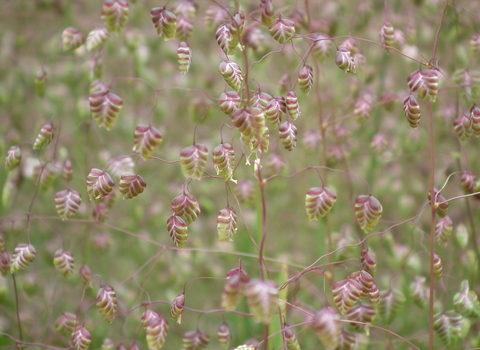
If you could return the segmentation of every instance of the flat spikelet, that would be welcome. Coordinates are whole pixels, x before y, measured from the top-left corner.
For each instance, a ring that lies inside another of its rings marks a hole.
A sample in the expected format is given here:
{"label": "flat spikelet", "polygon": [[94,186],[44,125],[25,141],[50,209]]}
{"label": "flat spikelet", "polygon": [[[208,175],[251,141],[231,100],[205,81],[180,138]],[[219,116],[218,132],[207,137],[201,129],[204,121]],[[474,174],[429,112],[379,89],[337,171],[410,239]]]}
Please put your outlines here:
{"label": "flat spikelet", "polygon": [[11,146],[8,151],[7,154],[5,161],[5,170],[10,171],[12,170],[19,165],[22,157],[22,153],[20,147],[16,146]]}
{"label": "flat spikelet", "polygon": [[150,13],[152,21],[157,31],[157,34],[161,37],[166,41],[170,40],[175,38],[177,25],[177,19],[174,13],[169,11],[164,7],[157,7],[152,9]]}
{"label": "flat spikelet", "polygon": [[208,155],[208,151],[207,147],[201,144],[195,144],[185,148],[181,151],[180,158],[180,162],[183,173],[186,178],[192,178],[190,179],[200,180],[203,174],[206,164]]}
{"label": "flat spikelet", "polygon": [[419,96],[430,102],[435,102],[437,97],[439,88],[438,83],[438,75],[436,71],[429,69],[424,70],[418,70],[411,73],[407,79],[408,86],[412,93],[418,92]]}
{"label": "flat spikelet", "polygon": [[58,249],[55,253],[53,263],[56,269],[65,277],[67,277],[73,273],[74,265],[74,259],[72,253],[63,249]]}
{"label": "flat spikelet", "polygon": [[91,342],[91,336],[89,331],[83,326],[79,326],[74,329],[72,333],[71,340],[73,347],[74,350],[87,350]]}
{"label": "flat spikelet", "polygon": [[171,204],[172,210],[175,215],[183,219],[187,226],[191,224],[191,223],[195,221],[200,213],[200,207],[198,202],[195,197],[191,194],[186,192],[182,192],[173,199]]}
{"label": "flat spikelet", "polygon": [[117,309],[117,301],[116,294],[114,290],[111,286],[107,286],[100,288],[97,294],[96,300],[96,304],[97,308],[102,316],[108,323],[112,323]]}
{"label": "flat spikelet", "polygon": [[218,104],[219,108],[226,114],[230,116],[237,110],[239,109],[241,103],[241,99],[239,94],[235,91],[229,91],[222,93],[220,97],[219,96]]}
{"label": "flat spikelet", "polygon": [[218,341],[220,345],[220,349],[223,350],[227,350],[229,347],[231,339],[231,332],[229,327],[228,324],[224,322],[225,323],[222,323],[218,329],[217,333]]}
{"label": "flat spikelet", "polygon": [[185,294],[181,292],[175,299],[172,304],[172,306],[170,310],[170,316],[175,319],[177,319],[177,323],[180,324],[181,322],[181,315],[184,309],[185,301]]}
{"label": "flat spikelet", "polygon": [[297,127],[291,121],[287,120],[279,126],[279,137],[282,144],[286,150],[291,151],[296,147],[297,137]]}
{"label": "flat spikelet", "polygon": [[336,195],[329,189],[325,187],[313,187],[308,190],[305,199],[305,207],[306,211],[309,221],[316,221],[323,217],[331,210],[333,206],[336,201]]}
{"label": "flat spikelet", "polygon": [[89,97],[91,115],[94,120],[99,127],[104,127],[110,131],[115,124],[118,118],[120,112],[123,106],[123,100],[119,96],[112,93],[107,90],[100,90],[92,93]]}
{"label": "flat spikelet", "polygon": [[287,93],[286,99],[285,97],[286,105],[286,110],[293,120],[296,120],[300,115],[301,114],[297,96],[293,90],[292,90]]}
{"label": "flat spikelet", "polygon": [[28,267],[35,258],[36,254],[36,250],[33,245],[29,244],[18,244],[14,250],[10,263],[10,273],[14,274],[15,273]]}
{"label": "flat spikelet", "polygon": [[188,44],[184,41],[183,41],[179,43],[179,44],[177,52],[177,57],[179,70],[182,75],[186,75],[186,74],[189,70],[192,60],[192,55],[191,50]]}
{"label": "flat spikelet", "polygon": [[111,33],[119,33],[123,31],[129,16],[129,6],[126,0],[105,0],[102,7],[102,14],[101,18],[103,19],[106,29]]}
{"label": "flat spikelet", "polygon": [[147,185],[143,178],[137,174],[122,174],[120,180],[119,185],[119,189],[122,194],[124,199],[129,199],[133,198],[137,196],[143,192]]}
{"label": "flat spikelet", "polygon": [[233,147],[230,143],[222,143],[213,149],[213,159],[214,167],[217,173],[222,179],[226,181],[231,180],[235,167],[235,155]]}
{"label": "flat spikelet", "polygon": [[343,70],[348,73],[356,73],[356,67],[355,62],[353,58],[349,49],[343,46],[342,46],[338,48],[335,58],[335,62],[339,68]]}
{"label": "flat spikelet", "polygon": [[336,310],[331,307],[325,307],[319,311],[313,320],[313,325],[315,332],[317,336],[322,342],[324,346],[327,350],[333,350],[338,348],[339,342],[342,330],[342,324],[340,321],[340,315]]}
{"label": "flat spikelet", "polygon": [[62,312],[62,314],[55,320],[54,325],[55,328],[57,332],[58,332],[65,337],[68,338],[72,336],[72,333],[78,321],[76,315],[66,312]]}
{"label": "flat spikelet", "polygon": [[294,37],[295,33],[295,23],[289,19],[283,18],[280,15],[273,23],[269,28],[269,31],[273,38],[281,44],[286,44],[290,39]]}
{"label": "flat spikelet", "polygon": [[74,215],[78,210],[80,206],[81,202],[81,196],[77,191],[68,189],[55,193],[55,205],[58,215],[64,220]]}
{"label": "flat spikelet", "polygon": [[105,43],[108,38],[110,34],[106,28],[100,28],[92,30],[89,34],[88,34],[86,42],[86,47],[88,51],[91,51],[98,47],[100,47]]}
{"label": "flat spikelet", "polygon": [[277,311],[278,297],[279,293],[277,285],[272,281],[263,281],[258,279],[250,282],[245,289],[245,296],[246,296],[250,311],[254,315],[254,319],[258,322],[268,326],[272,320]]}
{"label": "flat spikelet", "polygon": [[146,339],[147,345],[149,350],[158,350],[162,348],[166,340],[168,334],[169,328],[168,322],[161,316],[159,316],[149,321],[146,327]]}
{"label": "flat spikelet", "polygon": [[163,137],[158,129],[150,125],[143,125],[141,124],[136,127],[134,134],[134,145],[132,151],[139,154],[142,158],[142,159],[146,160],[156,151],[163,141]]}
{"label": "flat spikelet", "polygon": [[87,177],[87,194],[89,195],[90,199],[94,201],[98,201],[105,197],[112,191],[115,184],[113,180],[110,175],[106,172],[96,168],[93,168]]}
{"label": "flat spikelet", "polygon": [[221,62],[219,68],[220,72],[225,80],[234,90],[238,92],[240,90],[243,79],[243,76],[240,68],[236,62],[225,60]]}
{"label": "flat spikelet", "polygon": [[413,95],[411,95],[405,99],[403,103],[403,105],[404,113],[409,123],[410,127],[415,128],[417,128],[419,124],[421,115],[420,105],[416,99]]}
{"label": "flat spikelet", "polygon": [[448,311],[446,312],[442,312],[435,315],[434,318],[433,328],[444,344],[451,348],[461,339],[462,333],[462,316],[453,311]]}
{"label": "flat spikelet", "polygon": [[177,247],[181,248],[185,246],[188,236],[188,229],[187,225],[183,219],[177,215],[173,214],[167,221],[167,229],[171,238],[174,242]]}
{"label": "flat spikelet", "polygon": [[[384,23],[381,28],[379,34],[382,45],[389,46],[393,46],[395,41],[394,33],[394,29],[390,22],[384,22]],[[389,48],[385,46],[385,50],[388,54],[389,52]]]}
{"label": "flat spikelet", "polygon": [[84,40],[83,37],[81,33],[78,29],[72,27],[68,27],[63,31],[62,36],[62,42],[63,48],[65,51],[72,50],[76,49],[82,45]]}
{"label": "flat spikelet", "polygon": [[313,69],[310,65],[306,65],[302,67],[303,68],[299,71],[298,78],[298,84],[302,92],[306,94],[307,95],[309,94],[313,85]]}
{"label": "flat spikelet", "polygon": [[363,291],[362,285],[355,279],[351,278],[347,278],[347,279],[339,281],[334,284],[332,288],[333,299],[337,307],[341,314],[346,314],[356,303],[362,295]]}
{"label": "flat spikelet", "polygon": [[383,212],[383,208],[380,202],[374,197],[370,195],[361,195],[357,197],[355,204],[355,214],[358,222],[360,226],[366,233],[370,233],[376,226]]}
{"label": "flat spikelet", "polygon": [[229,206],[220,210],[217,216],[217,230],[220,243],[228,242],[232,241],[232,236],[236,233],[237,229],[237,216],[235,210]]}
{"label": "flat spikelet", "polygon": [[54,137],[54,134],[55,130],[53,124],[49,122],[42,126],[42,127],[37,137],[33,146],[34,151],[35,150],[39,150],[44,148],[50,144]]}

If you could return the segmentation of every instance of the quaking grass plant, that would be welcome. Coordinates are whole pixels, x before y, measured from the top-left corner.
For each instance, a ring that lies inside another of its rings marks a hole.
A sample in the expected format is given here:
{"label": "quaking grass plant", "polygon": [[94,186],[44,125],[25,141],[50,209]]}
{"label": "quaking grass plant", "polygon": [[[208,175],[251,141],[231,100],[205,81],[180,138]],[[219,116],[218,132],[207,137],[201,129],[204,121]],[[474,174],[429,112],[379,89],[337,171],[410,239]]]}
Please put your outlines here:
{"label": "quaking grass plant", "polygon": [[368,349],[474,349],[480,347],[478,216],[480,187],[477,154],[480,131],[480,41],[479,24],[480,3],[473,1],[365,1],[179,0],[167,2],[113,0],[93,1],[36,0],[1,3],[0,66],[1,149],[5,157],[5,171],[0,173],[2,187],[0,227],[0,342],[1,348],[88,349]]}

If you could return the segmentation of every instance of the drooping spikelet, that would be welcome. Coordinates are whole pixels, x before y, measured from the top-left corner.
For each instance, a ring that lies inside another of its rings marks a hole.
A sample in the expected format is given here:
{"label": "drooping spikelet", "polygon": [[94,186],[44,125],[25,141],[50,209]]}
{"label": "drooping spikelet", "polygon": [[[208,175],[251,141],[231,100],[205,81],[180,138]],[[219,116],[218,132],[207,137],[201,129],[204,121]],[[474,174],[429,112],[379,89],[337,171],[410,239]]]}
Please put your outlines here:
{"label": "drooping spikelet", "polygon": [[280,140],[286,150],[291,151],[296,147],[297,137],[297,127],[291,121],[287,120],[279,126],[279,136]]}
{"label": "drooping spikelet", "polygon": [[204,170],[206,165],[208,155],[208,151],[207,147],[201,144],[195,144],[185,148],[181,151],[180,158],[180,162],[183,173],[186,178],[192,178],[190,179],[200,180],[203,175]]}
{"label": "drooping spikelet", "polygon": [[454,122],[453,127],[455,134],[463,141],[468,141],[473,134],[473,127],[472,118],[470,113],[463,113],[462,115],[457,118]]}
{"label": "drooping spikelet", "polygon": [[184,309],[185,301],[185,293],[182,293],[178,295],[177,296],[173,302],[172,305],[170,312],[170,316],[175,319],[177,319],[177,323],[180,324],[181,322],[181,315]]}
{"label": "drooping spikelet", "polygon": [[277,311],[278,299],[278,295],[279,293],[277,285],[272,281],[264,281],[257,279],[250,282],[245,289],[245,294],[249,307],[250,312],[254,315],[254,319],[258,322],[268,325]]}
{"label": "drooping spikelet", "polygon": [[227,277],[226,283],[223,290],[221,304],[222,308],[229,310],[234,310],[241,299],[246,286],[250,281],[250,279],[247,273],[240,266],[228,272],[226,277]]}
{"label": "drooping spikelet", "polygon": [[63,31],[62,36],[62,42],[63,48],[65,51],[69,50],[73,50],[79,47],[83,44],[83,37],[81,33],[78,29],[72,27],[68,27]]}
{"label": "drooping spikelet", "polygon": [[409,88],[412,93],[418,92],[419,96],[430,102],[435,102],[437,97],[439,88],[438,83],[438,75],[436,71],[431,69],[424,69],[415,71],[408,76],[407,81]]}
{"label": "drooping spikelet", "polygon": [[173,199],[171,204],[172,210],[176,216],[180,217],[185,221],[186,225],[188,225],[195,221],[200,213],[200,206],[198,202],[195,197],[191,194],[186,192],[182,192]]}
{"label": "drooping spikelet", "polygon": [[310,221],[316,221],[323,217],[330,211],[334,204],[337,198],[335,194],[329,189],[325,187],[313,187],[308,190],[305,199],[305,205],[307,216]]}
{"label": "drooping spikelet", "polygon": [[404,112],[407,119],[409,123],[412,128],[417,128],[420,121],[421,115],[420,105],[416,99],[413,95],[410,95],[404,100],[403,105]]}
{"label": "drooping spikelet", "polygon": [[182,341],[182,350],[203,350],[207,346],[209,342],[209,338],[208,334],[205,333],[198,330],[193,330],[195,331],[191,331],[184,333]]}
{"label": "drooping spikelet", "polygon": [[10,273],[13,274],[28,267],[35,258],[36,254],[36,250],[33,245],[29,244],[20,244],[15,247],[10,263]]}
{"label": "drooping spikelet", "polygon": [[240,95],[235,91],[229,91],[222,93],[218,101],[219,108],[226,114],[230,116],[240,107],[241,101]]}
{"label": "drooping spikelet", "polygon": [[346,314],[356,303],[362,295],[363,291],[362,285],[355,279],[350,277],[344,280],[341,280],[335,283],[332,288],[332,293],[334,302],[341,314]]}
{"label": "drooping spikelet", "polygon": [[243,79],[243,76],[240,68],[236,62],[225,60],[221,62],[219,68],[220,72],[225,80],[234,90],[238,92],[240,90]]}
{"label": "drooping spikelet", "polygon": [[220,210],[217,216],[217,230],[220,243],[228,242],[232,241],[232,236],[236,233],[237,229],[237,216],[235,210],[229,206]]}
{"label": "drooping spikelet", "polygon": [[55,253],[53,263],[56,269],[65,277],[67,277],[73,273],[74,265],[74,259],[72,253],[63,249],[58,249]]}
{"label": "drooping spikelet", "polygon": [[169,11],[164,7],[157,7],[152,9],[150,13],[152,21],[156,29],[159,36],[164,38],[165,42],[172,39],[175,38],[177,25],[177,19],[174,13]]}
{"label": "drooping spikelet", "polygon": [[143,192],[147,185],[143,178],[137,174],[122,174],[119,184],[119,189],[122,194],[124,199],[130,199],[137,196]]}
{"label": "drooping spikelet", "polygon": [[[386,21],[382,26],[379,34],[382,45],[389,46],[393,46],[393,45],[395,41],[394,33],[394,29],[390,22]],[[385,46],[385,50],[388,54],[389,52],[389,48]]]}
{"label": "drooping spikelet", "polygon": [[356,73],[356,66],[353,58],[349,49],[343,46],[342,46],[338,48],[335,58],[335,61],[338,67],[348,73]]}
{"label": "drooping spikelet", "polygon": [[87,189],[87,193],[92,201],[98,201],[105,197],[112,191],[115,184],[114,181],[108,173],[97,168],[93,168],[87,177],[87,183],[86,181]]}
{"label": "drooping spikelet", "polygon": [[8,151],[7,154],[5,161],[5,170],[10,171],[16,167],[20,162],[22,157],[22,153],[20,147],[16,146],[11,146]]}
{"label": "drooping spikelet", "polygon": [[325,307],[320,310],[314,318],[313,325],[315,332],[317,336],[322,342],[324,346],[327,350],[333,350],[338,348],[340,337],[342,330],[342,325],[340,321],[340,315],[336,310],[331,307]]}
{"label": "drooping spikelet", "polygon": [[81,196],[77,191],[68,189],[55,193],[55,205],[58,215],[64,220],[75,214],[78,210],[80,206],[81,202]]}
{"label": "drooping spikelet", "polygon": [[355,214],[358,222],[360,226],[366,233],[370,233],[376,226],[383,212],[383,208],[380,202],[374,197],[370,195],[361,195],[357,197],[355,205]]}
{"label": "drooping spikelet", "polygon": [[37,137],[33,146],[34,151],[35,150],[39,150],[45,148],[53,139],[55,130],[53,124],[50,122],[42,126],[42,127]]}
{"label": "drooping spikelet", "polygon": [[94,120],[99,127],[105,127],[108,131],[114,126],[118,118],[120,112],[123,106],[123,100],[117,95],[112,93],[107,90],[101,90],[92,93],[89,97],[91,115]]}
{"label": "drooping spikelet", "polygon": [[269,28],[269,31],[273,38],[281,44],[286,44],[290,39],[294,37],[295,33],[295,23],[289,19],[283,18],[280,15],[273,23]]}
{"label": "drooping spikelet", "polygon": [[288,113],[292,118],[294,120],[296,120],[300,115],[301,114],[297,96],[293,90],[292,90],[287,93],[286,99],[285,97],[286,105],[286,109]]}
{"label": "drooping spikelet", "polygon": [[220,176],[223,180],[227,181],[231,179],[235,168],[235,155],[233,147],[230,143],[222,143],[213,149],[213,159],[214,167],[216,171],[218,176]]}
{"label": "drooping spikelet", "polygon": [[227,323],[223,322],[218,329],[217,335],[218,337],[218,341],[220,345],[221,350],[228,350],[231,339],[231,332],[229,327]]}
{"label": "drooping spikelet", "polygon": [[188,236],[188,228],[184,220],[180,217],[174,214],[167,220],[167,229],[170,236],[174,242],[177,247],[181,248],[185,246]]}
{"label": "drooping spikelet", "polygon": [[73,347],[74,350],[87,350],[91,342],[91,336],[89,331],[83,326],[77,326],[73,331],[71,336],[71,340]]}
{"label": "drooping spikelet", "polygon": [[125,26],[128,19],[129,11],[129,6],[126,0],[105,0],[102,7],[102,17],[105,26],[110,33],[118,33],[122,32]]}
{"label": "drooping spikelet", "polygon": [[478,297],[475,291],[469,289],[469,284],[468,280],[463,280],[460,285],[460,291],[454,295],[453,300],[455,310],[465,317],[480,318],[480,302],[478,301]]}
{"label": "drooping spikelet", "polygon": [[105,43],[108,38],[110,34],[106,28],[99,28],[91,31],[88,35],[86,41],[86,47],[88,51],[91,51],[98,47],[99,47]]}
{"label": "drooping spikelet", "polygon": [[298,84],[302,92],[308,95],[310,92],[313,85],[313,69],[312,67],[308,65],[304,65],[300,71],[299,70],[298,79]]}
{"label": "drooping spikelet", "polygon": [[188,44],[184,41],[183,41],[179,43],[179,44],[177,52],[177,56],[179,71],[180,71],[182,75],[187,75],[186,74],[189,70],[192,60],[192,55],[191,50]]}
{"label": "drooping spikelet", "polygon": [[439,242],[440,243],[446,245],[447,242],[453,230],[453,223],[451,219],[447,214],[444,218],[439,219],[436,225],[435,231],[436,233],[436,237]]}
{"label": "drooping spikelet", "polygon": [[158,129],[150,125],[143,125],[141,124],[136,127],[134,134],[134,145],[132,151],[139,154],[142,158],[142,159],[146,160],[156,151],[163,141],[163,137]]}
{"label": "drooping spikelet", "polygon": [[449,311],[445,312],[440,312],[434,316],[434,320],[433,327],[437,334],[443,342],[448,348],[453,348],[456,343],[461,339],[462,335],[462,321],[463,317],[455,312],[453,311]]}
{"label": "drooping spikelet", "polygon": [[70,338],[74,329],[77,324],[77,318],[74,314],[66,312],[62,312],[62,314],[55,320],[54,325],[55,328],[57,332],[58,332],[62,335],[67,338]]}
{"label": "drooping spikelet", "polygon": [[110,286],[106,286],[99,289],[97,293],[96,302],[96,306],[102,316],[108,323],[112,323],[117,309],[117,300],[115,290]]}
{"label": "drooping spikelet", "polygon": [[264,113],[267,120],[270,124],[275,125],[279,125],[282,118],[282,114],[286,113],[286,101],[284,97],[280,96],[276,96],[269,101],[265,107]]}
{"label": "drooping spikelet", "polygon": [[146,339],[147,345],[149,350],[158,350],[162,348],[166,340],[167,334],[168,336],[169,327],[168,323],[166,319],[159,315],[155,319],[150,320],[146,326]]}

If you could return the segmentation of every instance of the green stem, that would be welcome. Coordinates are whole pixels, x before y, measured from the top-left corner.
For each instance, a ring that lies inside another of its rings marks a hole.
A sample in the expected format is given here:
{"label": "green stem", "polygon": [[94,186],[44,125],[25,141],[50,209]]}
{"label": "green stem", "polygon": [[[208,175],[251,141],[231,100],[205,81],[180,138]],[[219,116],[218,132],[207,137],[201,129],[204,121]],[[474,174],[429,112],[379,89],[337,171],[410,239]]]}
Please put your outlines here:
{"label": "green stem", "polygon": [[23,341],[23,336],[19,311],[20,306],[19,305],[18,292],[15,275],[13,273],[12,275],[14,290],[16,306],[16,311],[17,319],[19,334],[19,340],[22,341]]}
{"label": "green stem", "polygon": [[[321,142],[320,163],[322,166],[321,174],[323,181],[324,186],[328,186],[328,173],[326,168],[327,166],[327,148],[326,135],[327,127],[324,123],[323,106],[322,100],[320,92],[320,77],[318,76],[315,80],[316,88],[315,86],[317,104],[318,126],[319,131],[321,136]],[[325,218],[326,224],[325,231],[326,231],[328,251],[330,252],[334,250],[332,234],[331,225],[330,213],[327,213]],[[333,263],[334,259],[333,255],[329,255],[329,263]],[[316,67],[318,72],[320,70],[319,65],[317,61],[315,61]],[[332,269],[332,277],[331,281],[334,282],[334,269]],[[308,6],[308,1],[306,1],[306,6]]]}
{"label": "green stem", "polygon": [[476,227],[475,222],[473,218],[472,211],[470,205],[469,199],[467,197],[466,199],[466,204],[467,210],[470,229],[471,235],[469,235],[469,240],[472,245],[473,245],[476,258],[477,262],[477,271],[473,270],[470,277],[471,282],[474,286],[478,271],[480,268],[480,253],[478,243],[476,237]]}
{"label": "green stem", "polygon": [[[377,154],[373,154],[370,160],[370,164],[367,170],[366,180],[370,185],[373,192],[373,186],[375,183],[375,173],[377,168],[378,162]],[[387,69],[387,66],[389,55],[385,54],[381,62],[381,66],[379,71],[380,85],[378,88],[377,93],[378,95],[385,90],[385,81]],[[370,139],[377,133],[380,128],[380,124],[382,120],[382,109],[377,107],[373,116],[374,125],[373,132],[370,137]]]}
{"label": "green stem", "polygon": [[258,210],[261,218],[261,220],[256,219],[260,226],[258,231],[261,232],[261,240],[259,252],[259,258],[261,277],[263,281],[264,278],[264,274],[266,271],[265,262],[264,264],[263,254],[264,246],[267,234],[267,227],[266,216],[267,214],[265,196],[265,188],[266,182],[264,182],[261,173],[261,168],[260,170],[261,165],[259,163],[257,172],[258,176],[258,183],[260,190],[260,202],[261,206]]}
{"label": "green stem", "polygon": [[434,190],[435,184],[435,170],[434,147],[434,134],[433,113],[432,111],[433,103],[429,101],[429,123],[430,145],[430,194],[431,192],[430,201],[431,209],[430,232],[430,265],[429,296],[429,350],[434,350],[433,344],[434,328],[433,330],[434,307],[434,259],[435,227],[435,219],[436,215],[435,202],[435,194]]}

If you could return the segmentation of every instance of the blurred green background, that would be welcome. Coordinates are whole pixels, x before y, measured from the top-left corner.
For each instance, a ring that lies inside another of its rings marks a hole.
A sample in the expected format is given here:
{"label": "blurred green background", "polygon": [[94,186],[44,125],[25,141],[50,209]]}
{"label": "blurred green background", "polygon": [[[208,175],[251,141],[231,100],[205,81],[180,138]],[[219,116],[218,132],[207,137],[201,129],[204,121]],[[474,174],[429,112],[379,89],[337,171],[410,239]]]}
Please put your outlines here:
{"label": "blurred green background", "polygon": [[[92,335],[91,349],[100,348],[106,337],[127,348],[136,340],[141,348],[146,348],[144,331],[141,326],[142,302],[152,302],[151,308],[169,320],[170,329],[165,348],[180,348],[183,333],[198,328],[211,336],[209,349],[217,349],[216,331],[225,319],[232,330],[231,348],[263,336],[263,327],[248,317],[218,311],[224,280],[214,279],[191,280],[186,286],[186,307],[207,312],[184,311],[180,326],[168,316],[170,304],[188,280],[201,277],[221,278],[241,260],[251,279],[260,277],[258,250],[261,238],[262,217],[260,189],[242,152],[255,159],[242,144],[229,118],[216,105],[221,92],[230,90],[217,69],[224,56],[215,39],[215,28],[208,29],[204,13],[216,2],[199,1],[191,37],[187,41],[192,51],[192,65],[185,77],[177,71],[177,39],[166,42],[158,37],[150,18],[150,9],[166,4],[145,0],[132,1],[125,31],[111,35],[101,49],[63,51],[61,38],[64,28],[75,27],[86,37],[90,31],[103,26],[100,1],[23,0],[0,3],[0,152],[5,155],[11,145],[21,145],[22,165],[12,172],[0,171],[2,194],[0,230],[10,256],[16,244],[31,242],[38,252],[35,261],[16,276],[23,341],[67,349],[69,340],[55,331],[54,322],[64,312],[76,313]],[[291,325],[311,320],[303,310],[313,314],[323,306],[333,305],[330,286],[361,268],[359,238],[365,236],[355,220],[354,201],[359,194],[372,194],[383,204],[383,215],[372,236],[364,243],[376,256],[377,272],[374,278],[381,292],[393,289],[403,293],[407,300],[392,324],[378,316],[373,324],[386,328],[426,350],[428,341],[428,304],[419,308],[409,290],[416,276],[429,276],[429,154],[428,103],[419,98],[423,116],[418,129],[411,129],[404,116],[402,102],[409,94],[406,78],[421,66],[404,55],[426,62],[437,57],[440,77],[438,100],[433,106],[436,188],[441,188],[450,174],[463,171],[479,172],[478,140],[459,141],[451,125],[477,101],[479,58],[470,48],[470,37],[478,31],[480,2],[450,1],[435,45],[445,1],[274,1],[275,14],[295,20],[297,37],[288,45],[279,45],[260,22],[260,1],[238,1],[247,18],[242,39],[247,46],[230,57],[247,73],[250,94],[259,89],[274,96],[285,95],[279,82],[286,73],[297,94],[302,115],[294,122],[298,129],[297,146],[291,153],[282,147],[275,127],[270,126],[270,148],[261,158],[262,176],[283,175],[268,181],[265,187],[267,237],[264,254],[270,277],[279,285],[333,249],[342,248],[317,262],[320,268],[288,286],[286,299],[297,307],[287,307],[287,322]],[[461,280],[469,280],[471,289],[479,292],[477,227],[479,219],[476,197],[451,202],[448,214],[453,221],[454,235],[445,245],[435,245],[443,264],[443,279],[435,284],[437,311],[453,309],[452,296],[459,291]],[[91,168],[105,169],[109,161],[132,154],[135,169],[148,183],[145,192],[130,200],[122,200],[118,189],[104,222],[92,218],[95,204],[87,199],[85,180]],[[215,175],[210,151],[222,141],[233,143],[236,153],[235,183],[207,176],[200,181],[186,182],[178,162],[181,150],[194,142],[203,144],[210,150],[206,173]],[[201,214],[190,227],[186,248],[176,249],[165,228],[172,200],[186,185],[201,205]],[[123,110],[111,131],[96,126],[90,115],[88,101],[90,83],[98,78],[112,86],[111,91],[123,98]],[[13,347],[18,336],[15,295],[11,275],[0,279],[0,347]],[[307,189],[322,186],[322,182],[337,195],[337,201],[327,218],[308,223],[304,205]],[[132,153],[134,131],[137,124],[151,124],[160,130],[164,141],[152,160],[144,161]],[[369,337],[358,335],[356,349],[412,349],[404,342],[381,329],[371,328]],[[55,213],[54,194],[67,188],[78,190],[84,200],[77,214],[64,222]],[[116,288],[119,313],[111,325],[104,321],[95,307],[96,290],[106,284]],[[217,212],[231,203],[238,213],[238,230],[232,243],[220,244],[216,228]],[[351,35],[357,44],[357,75],[346,74],[335,65],[335,50]],[[436,336],[435,349],[463,349],[479,347],[478,320],[464,318],[464,339],[446,348]],[[67,280],[53,267],[53,253],[61,247],[74,253],[75,273]],[[395,48],[388,55],[378,43],[380,26],[387,20],[397,29]],[[35,151],[31,147],[42,125],[50,121],[55,125],[55,139],[45,150]],[[303,62],[313,67],[315,83],[308,97],[295,84]],[[327,58],[316,59],[311,33],[323,32],[333,38]],[[297,337],[303,349],[323,347],[312,328],[296,327]],[[31,173],[38,163],[47,163],[55,177],[44,189]],[[367,118],[355,118],[356,102],[366,92],[375,97]],[[464,194],[458,173],[452,176],[441,194],[447,199]],[[42,69],[46,72],[44,98],[35,93],[35,75]],[[77,268],[86,263],[95,275],[87,288],[82,282]],[[61,165],[67,158],[73,163],[73,180],[67,183],[60,175]],[[370,147],[376,134],[385,135],[386,145],[380,149]],[[466,69],[470,80],[453,81],[453,74]],[[271,338],[270,349],[282,348],[282,336]],[[236,311],[249,313],[246,301],[242,300]],[[237,3],[223,2],[233,15]],[[279,319],[275,318],[271,333],[279,331]],[[310,166],[327,168],[299,171]]]}

